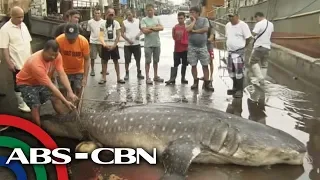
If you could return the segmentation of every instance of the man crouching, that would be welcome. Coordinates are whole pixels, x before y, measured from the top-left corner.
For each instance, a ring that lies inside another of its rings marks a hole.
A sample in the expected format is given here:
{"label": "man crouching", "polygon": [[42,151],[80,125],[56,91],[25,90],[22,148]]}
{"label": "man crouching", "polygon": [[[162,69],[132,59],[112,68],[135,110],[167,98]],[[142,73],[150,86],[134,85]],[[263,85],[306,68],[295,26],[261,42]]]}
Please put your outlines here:
{"label": "man crouching", "polygon": [[17,81],[17,85],[22,94],[22,96],[27,105],[31,108],[31,113],[33,121],[39,126],[41,126],[40,119],[40,106],[50,99],[55,110],[59,114],[63,114],[64,110],[63,103],[71,110],[76,108],[73,103],[67,100],[57,88],[51,80],[51,79],[55,70],[57,72],[61,81],[61,82],[67,90],[68,98],[75,102],[78,98],[73,92],[70,85],[68,78],[64,70],[62,63],[62,57],[59,51],[59,46],[55,40],[50,40],[44,45],[44,49],[37,52],[32,55],[27,61],[20,72],[16,75]]}

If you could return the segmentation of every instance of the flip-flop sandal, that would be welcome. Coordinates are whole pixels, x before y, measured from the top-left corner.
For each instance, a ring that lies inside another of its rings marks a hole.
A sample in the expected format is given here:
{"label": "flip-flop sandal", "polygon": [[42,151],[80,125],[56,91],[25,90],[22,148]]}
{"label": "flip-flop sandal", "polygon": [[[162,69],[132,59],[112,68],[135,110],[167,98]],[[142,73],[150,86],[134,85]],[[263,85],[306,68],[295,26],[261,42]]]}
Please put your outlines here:
{"label": "flip-flop sandal", "polygon": [[146,84],[153,84],[152,80],[150,78],[146,80]]}
{"label": "flip-flop sandal", "polygon": [[101,80],[100,79],[99,84],[105,84],[106,82],[106,80]]}
{"label": "flip-flop sandal", "polygon": [[121,80],[116,81],[120,84],[125,84],[125,81],[121,79]]}
{"label": "flip-flop sandal", "polygon": [[[109,72],[106,72],[106,75],[109,75]],[[102,74],[102,71],[99,73]]]}
{"label": "flip-flop sandal", "polygon": [[158,82],[164,82],[164,79],[161,79],[159,76],[153,79],[155,80],[153,81]]}

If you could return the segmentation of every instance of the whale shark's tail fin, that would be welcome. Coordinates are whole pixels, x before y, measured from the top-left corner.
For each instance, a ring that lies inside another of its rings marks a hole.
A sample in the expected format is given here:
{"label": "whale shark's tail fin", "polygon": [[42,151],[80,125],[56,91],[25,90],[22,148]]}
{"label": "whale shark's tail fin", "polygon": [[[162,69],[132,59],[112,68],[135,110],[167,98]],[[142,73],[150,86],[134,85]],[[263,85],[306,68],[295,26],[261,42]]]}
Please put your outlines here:
{"label": "whale shark's tail fin", "polygon": [[164,176],[162,176],[161,180],[185,180],[185,176],[191,163],[192,163],[193,159],[199,155],[201,151],[200,146],[189,139],[179,139],[170,143],[168,147],[165,150],[162,157],[163,164],[165,169],[165,173]]}

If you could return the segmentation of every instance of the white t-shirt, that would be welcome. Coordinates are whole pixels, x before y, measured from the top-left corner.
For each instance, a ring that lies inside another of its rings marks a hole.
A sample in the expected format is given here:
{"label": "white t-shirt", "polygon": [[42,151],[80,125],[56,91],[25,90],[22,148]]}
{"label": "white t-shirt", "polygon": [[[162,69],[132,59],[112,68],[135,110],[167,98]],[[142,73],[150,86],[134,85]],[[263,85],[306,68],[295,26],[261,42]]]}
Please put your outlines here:
{"label": "white t-shirt", "polygon": [[[256,39],[259,34],[260,34],[266,29],[266,30],[263,34],[263,35],[258,38],[254,45],[254,48],[261,46],[266,48],[271,49],[271,37],[273,30],[274,32],[274,27],[273,23],[265,19],[264,19],[259,22],[257,22],[253,30],[253,32],[257,34],[255,37]],[[267,21],[268,23],[268,28],[267,25]],[[267,27],[267,29],[265,28]]]}
{"label": "white t-shirt", "polygon": [[252,36],[249,26],[244,22],[240,20],[238,24],[234,25],[231,24],[231,22],[227,23],[225,29],[226,30],[227,46],[228,51],[235,51],[239,49],[244,48],[246,43],[246,39]]}
{"label": "white t-shirt", "polygon": [[[110,25],[107,29],[106,26],[106,20],[104,20],[100,27],[101,28],[99,29],[104,31],[104,39],[106,44],[110,46],[114,45],[114,43],[116,39],[116,31],[121,29],[121,27],[118,21],[114,20],[113,23],[113,25]],[[109,31],[113,33],[113,37],[112,39],[108,39],[108,31]],[[112,30],[113,27],[113,32]]]}
{"label": "white t-shirt", "polygon": [[[136,39],[136,36],[140,33],[140,29],[139,26],[140,22],[139,19],[133,18],[133,22],[131,22],[127,20],[123,21],[123,22],[125,29],[125,36],[129,39],[134,42],[132,45],[139,45],[140,43],[140,41]],[[131,44],[129,42],[125,41],[125,46],[130,46]]]}
{"label": "white t-shirt", "polygon": [[88,21],[87,31],[91,32],[90,35],[90,43],[95,44],[101,44],[99,40],[99,36],[101,24],[102,24],[104,20],[102,19],[101,19],[98,21],[97,21],[93,19],[92,19]]}

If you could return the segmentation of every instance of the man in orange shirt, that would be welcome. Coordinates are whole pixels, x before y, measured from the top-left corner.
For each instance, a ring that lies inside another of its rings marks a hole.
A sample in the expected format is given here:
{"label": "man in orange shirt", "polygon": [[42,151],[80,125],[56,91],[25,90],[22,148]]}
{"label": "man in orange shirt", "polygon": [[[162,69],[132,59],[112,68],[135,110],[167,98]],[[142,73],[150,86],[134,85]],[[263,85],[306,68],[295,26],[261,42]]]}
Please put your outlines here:
{"label": "man in orange shirt", "polygon": [[[72,23],[68,23],[65,28],[65,33],[57,37],[56,40],[59,45],[60,51],[62,56],[63,62],[64,71],[65,71],[69,79],[72,88],[78,97],[80,96],[81,87],[85,86],[87,82],[88,73],[89,69],[89,62],[90,52],[89,43],[87,39],[83,36],[79,34],[79,25]],[[61,85],[59,78],[57,82]],[[66,92],[62,89],[59,89],[63,92]]]}
{"label": "man in orange shirt", "polygon": [[78,100],[76,96],[72,90],[66,74],[65,73],[62,64],[62,58],[59,52],[59,47],[55,40],[49,40],[45,45],[43,50],[41,50],[35,53],[28,59],[23,67],[16,77],[17,88],[21,91],[22,96],[27,105],[31,108],[32,119],[37,125],[41,126],[40,119],[40,105],[51,99],[53,106],[55,110],[58,114],[64,114],[64,108],[62,102],[71,110],[76,108],[72,102],[66,100],[62,94],[51,80],[51,79],[55,70],[57,72],[60,78],[63,85],[67,90],[68,97],[74,101]]}

